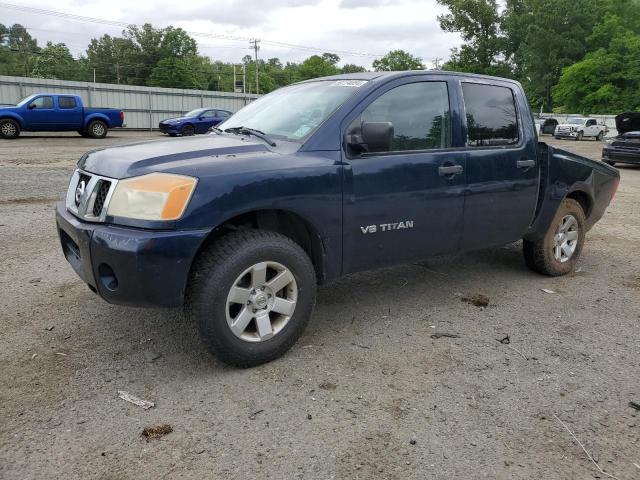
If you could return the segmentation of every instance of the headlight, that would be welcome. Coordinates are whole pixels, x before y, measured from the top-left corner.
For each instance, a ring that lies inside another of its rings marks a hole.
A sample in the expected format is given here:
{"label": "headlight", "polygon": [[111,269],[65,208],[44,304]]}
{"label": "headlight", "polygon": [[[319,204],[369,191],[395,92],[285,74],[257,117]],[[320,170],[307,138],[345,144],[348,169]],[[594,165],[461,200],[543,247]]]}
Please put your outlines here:
{"label": "headlight", "polygon": [[153,173],[147,175],[120,180],[117,184],[108,206],[107,215],[144,220],[175,220],[180,218],[184,212],[188,204],[197,183],[197,179],[192,177],[172,174],[158,173]]}

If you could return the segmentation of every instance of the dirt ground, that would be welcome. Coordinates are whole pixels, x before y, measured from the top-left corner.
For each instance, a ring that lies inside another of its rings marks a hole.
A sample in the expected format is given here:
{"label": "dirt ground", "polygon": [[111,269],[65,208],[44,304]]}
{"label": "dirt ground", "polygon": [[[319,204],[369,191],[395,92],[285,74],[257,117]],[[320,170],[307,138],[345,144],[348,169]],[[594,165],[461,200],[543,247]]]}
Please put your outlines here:
{"label": "dirt ground", "polygon": [[[621,166],[621,188],[605,216],[589,234],[578,270],[567,277],[546,278],[525,269],[520,244],[350,276],[320,289],[316,311],[306,333],[286,356],[269,364],[244,371],[227,367],[213,359],[180,310],[144,310],[108,305],[89,291],[63,259],[56,236],[53,206],[63,195],[76,160],[88,149],[159,136],[155,133],[112,132],[106,140],[88,140],[75,135],[31,136],[0,143],[0,429],[0,479],[126,479],[130,478],[319,479],[575,479],[604,478],[559,420],[576,436],[603,470],[621,480],[640,479],[640,413],[628,404],[640,400],[640,168]],[[551,141],[598,159],[600,142]],[[148,411],[118,398],[119,389],[156,403]],[[482,293],[490,299],[488,307],[477,307],[461,299]],[[498,341],[509,335],[509,345]]]}

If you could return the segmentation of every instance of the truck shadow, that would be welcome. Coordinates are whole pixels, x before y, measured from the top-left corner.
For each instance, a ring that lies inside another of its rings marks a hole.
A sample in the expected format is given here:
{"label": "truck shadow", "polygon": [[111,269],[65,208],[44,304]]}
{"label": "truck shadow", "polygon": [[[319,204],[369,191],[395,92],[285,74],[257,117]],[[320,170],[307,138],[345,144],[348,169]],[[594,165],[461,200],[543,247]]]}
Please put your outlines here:
{"label": "truck shadow", "polygon": [[[294,350],[309,342],[330,344],[337,331],[347,331],[354,322],[368,322],[370,327],[384,324],[388,315],[401,316],[417,309],[424,311],[460,301],[460,296],[479,292],[491,295],[492,285],[506,286],[536,274],[527,270],[522,259],[520,243],[504,247],[475,252],[453,257],[440,257],[420,262],[349,275],[319,288],[316,308],[307,330]],[[223,371],[236,370],[217,361],[201,339],[196,325],[192,324],[181,309],[169,309],[145,310],[101,304],[97,309],[103,318],[101,328],[105,333],[92,332],[91,336],[98,338],[102,335],[118,340],[116,345],[103,345],[109,349],[116,349],[124,363],[142,366],[149,361],[154,363],[154,370],[161,370],[170,375],[176,370],[189,375],[210,375],[212,366]],[[358,336],[354,329],[349,335]]]}

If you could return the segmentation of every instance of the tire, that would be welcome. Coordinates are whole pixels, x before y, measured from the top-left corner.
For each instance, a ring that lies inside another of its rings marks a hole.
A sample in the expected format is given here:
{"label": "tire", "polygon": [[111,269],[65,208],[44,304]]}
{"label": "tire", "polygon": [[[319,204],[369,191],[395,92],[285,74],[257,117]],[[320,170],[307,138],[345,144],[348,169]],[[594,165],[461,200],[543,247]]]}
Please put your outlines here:
{"label": "tire", "polygon": [[16,139],[20,134],[20,126],[15,120],[9,119],[2,119],[0,122],[0,138],[7,139]]}
{"label": "tire", "polygon": [[186,124],[188,125],[184,125],[181,130],[181,135],[184,136],[191,136],[195,134],[195,130],[193,126],[194,125]]}
{"label": "tire", "polygon": [[600,131],[596,137],[597,142],[598,141],[602,141],[604,137],[604,132]]}
{"label": "tire", "polygon": [[[289,238],[277,233],[259,230],[244,230],[230,233],[222,237],[201,253],[194,264],[187,291],[185,306],[187,316],[197,324],[207,344],[220,360],[228,364],[244,368],[266,363],[279,357],[291,348],[305,329],[314,307],[316,294],[316,277],[313,265],[304,250]],[[255,281],[254,273],[262,270],[261,265],[266,265],[265,274],[266,282]],[[291,281],[280,289],[276,290],[286,280]],[[271,282],[277,277],[284,281],[276,283]],[[232,299],[231,292],[238,292],[238,296]],[[231,326],[234,322],[238,325],[234,331]],[[269,326],[265,328],[265,313]]]}
{"label": "tire", "polygon": [[582,140],[584,135],[582,131],[579,131],[575,139],[576,141],[580,141]]}
{"label": "tire", "polygon": [[107,125],[102,121],[98,120],[94,120],[89,123],[86,130],[89,137],[94,138],[102,138],[106,137],[108,129]]}
{"label": "tire", "polygon": [[[586,232],[586,222],[585,213],[579,203],[572,199],[564,199],[561,204],[548,230],[542,239],[535,241],[523,240],[523,251],[526,264],[532,270],[545,275],[554,276],[564,275],[574,270],[576,264],[579,258],[584,244]],[[571,220],[565,220],[571,216],[575,222],[575,229],[576,233],[575,244],[566,239],[567,248],[572,254],[565,256],[566,251],[561,247],[559,260],[557,254],[558,244],[562,239],[556,238],[562,226],[567,226]]]}

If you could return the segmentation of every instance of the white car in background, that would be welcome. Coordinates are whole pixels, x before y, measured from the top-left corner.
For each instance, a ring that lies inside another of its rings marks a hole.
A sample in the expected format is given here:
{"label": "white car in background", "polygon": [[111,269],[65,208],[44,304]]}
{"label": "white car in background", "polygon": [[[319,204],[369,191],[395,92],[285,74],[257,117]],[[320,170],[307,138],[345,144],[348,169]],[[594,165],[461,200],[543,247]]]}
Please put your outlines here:
{"label": "white car in background", "polygon": [[595,118],[579,118],[569,118],[563,123],[557,125],[554,132],[554,136],[556,139],[565,138],[570,138],[579,141],[586,137],[593,137],[600,142],[604,138],[608,128],[603,124],[599,124]]}

